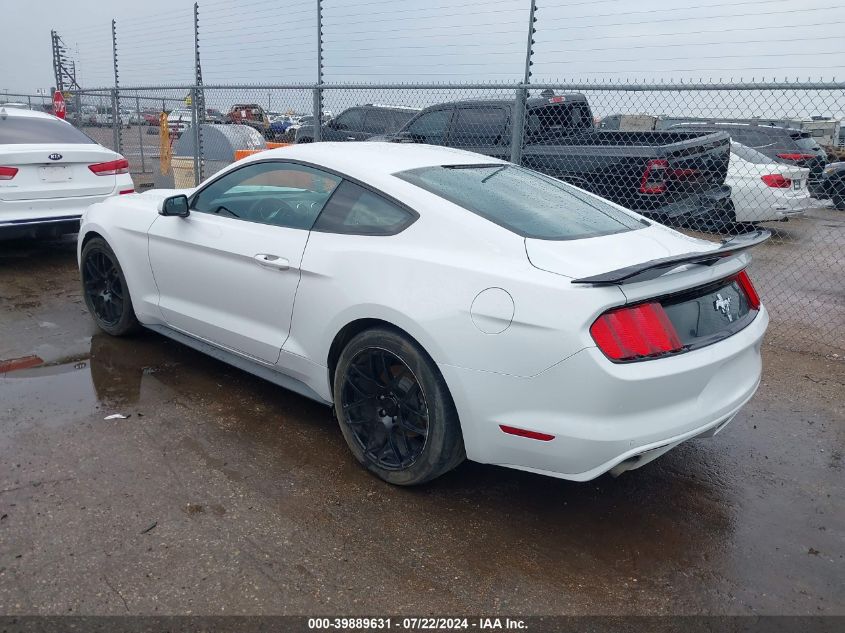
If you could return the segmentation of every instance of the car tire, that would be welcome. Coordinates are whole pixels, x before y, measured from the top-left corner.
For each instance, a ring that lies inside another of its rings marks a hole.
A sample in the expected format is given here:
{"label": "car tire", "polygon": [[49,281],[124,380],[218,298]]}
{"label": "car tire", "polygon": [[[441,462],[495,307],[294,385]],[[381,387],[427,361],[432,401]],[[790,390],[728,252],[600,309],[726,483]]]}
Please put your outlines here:
{"label": "car tire", "polygon": [[397,330],[386,328],[375,328],[359,333],[346,345],[339,357],[333,380],[334,408],[343,435],[356,460],[366,469],[388,483],[403,486],[418,485],[436,478],[459,465],[466,457],[458,414],[446,383],[432,359],[418,344]]}
{"label": "car tire", "polygon": [[116,256],[108,244],[104,239],[97,237],[88,241],[82,249],[81,262],[82,292],[87,307],[98,327],[105,332],[113,336],[125,336],[139,331],[141,327],[136,317],[124,274]]}

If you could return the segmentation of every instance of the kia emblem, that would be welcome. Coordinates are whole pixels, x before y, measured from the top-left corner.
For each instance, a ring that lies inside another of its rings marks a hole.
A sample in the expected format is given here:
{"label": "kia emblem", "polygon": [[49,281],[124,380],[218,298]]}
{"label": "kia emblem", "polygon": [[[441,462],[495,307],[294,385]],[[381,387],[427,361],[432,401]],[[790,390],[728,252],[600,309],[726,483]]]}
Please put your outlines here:
{"label": "kia emblem", "polygon": [[48,156],[49,159],[53,161],[57,161],[62,159],[62,155],[58,153],[53,153]]}

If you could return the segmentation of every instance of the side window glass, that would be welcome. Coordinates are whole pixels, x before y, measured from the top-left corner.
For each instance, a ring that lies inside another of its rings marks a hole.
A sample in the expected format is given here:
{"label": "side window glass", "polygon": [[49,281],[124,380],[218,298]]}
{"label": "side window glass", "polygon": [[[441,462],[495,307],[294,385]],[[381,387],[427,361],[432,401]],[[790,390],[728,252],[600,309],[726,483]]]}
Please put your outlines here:
{"label": "side window glass", "polygon": [[366,114],[363,131],[372,134],[382,134],[388,129],[388,119],[389,113],[384,110],[369,109]]}
{"label": "side window glass", "polygon": [[410,213],[384,197],[348,181],[343,181],[315,223],[313,229],[318,231],[347,234],[372,235],[394,235],[410,225],[416,218]]}
{"label": "side window glass", "polygon": [[496,145],[501,144],[506,135],[506,125],[507,119],[505,110],[501,108],[462,108],[457,110],[457,117],[452,138],[452,142],[457,145]]}
{"label": "side window glass", "polygon": [[409,125],[405,132],[419,142],[431,144],[441,144],[445,143],[448,126],[451,118],[452,110],[439,110],[423,114]]}
{"label": "side window glass", "polygon": [[192,203],[192,210],[252,222],[290,228],[310,229],[329,197],[341,181],[340,177],[309,167],[290,163],[266,162],[246,166],[229,173],[208,185],[195,196]]}
{"label": "side window glass", "polygon": [[360,109],[354,109],[348,110],[340,114],[335,122],[335,128],[339,130],[354,131],[359,131],[362,129],[363,125],[364,112]]}

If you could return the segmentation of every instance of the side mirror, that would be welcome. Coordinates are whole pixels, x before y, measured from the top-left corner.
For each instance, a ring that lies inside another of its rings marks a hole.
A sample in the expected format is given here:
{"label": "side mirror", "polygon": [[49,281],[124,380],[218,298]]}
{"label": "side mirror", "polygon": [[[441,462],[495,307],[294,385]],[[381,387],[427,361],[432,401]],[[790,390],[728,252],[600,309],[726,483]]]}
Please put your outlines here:
{"label": "side mirror", "polygon": [[186,217],[190,214],[187,196],[183,194],[179,194],[163,199],[159,204],[158,210],[160,215],[167,216]]}

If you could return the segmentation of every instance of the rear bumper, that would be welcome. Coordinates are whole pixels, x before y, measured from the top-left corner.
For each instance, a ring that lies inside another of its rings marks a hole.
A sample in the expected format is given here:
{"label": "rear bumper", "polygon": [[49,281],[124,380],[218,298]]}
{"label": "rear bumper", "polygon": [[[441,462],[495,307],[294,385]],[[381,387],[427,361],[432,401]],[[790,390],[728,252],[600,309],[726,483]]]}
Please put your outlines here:
{"label": "rear bumper", "polygon": [[[440,366],[460,414],[469,459],[580,481],[590,480],[624,463],[622,471],[642,465],[685,440],[719,431],[754,394],[761,380],[760,344],[769,320],[764,308],[744,330],[716,344],[673,357],[631,364],[613,364],[595,347],[584,349],[539,375],[524,378],[447,366]],[[502,433],[500,424],[553,435],[552,441],[540,441]]]}
{"label": "rear bumper", "polygon": [[12,239],[52,237],[68,234],[77,233],[80,226],[81,215],[10,221],[0,221],[0,241]]}
{"label": "rear bumper", "polygon": [[677,218],[718,216],[729,208],[731,197],[731,188],[725,184],[706,191],[694,194],[682,199],[671,202],[660,207],[637,211],[643,215],[669,219]]}

